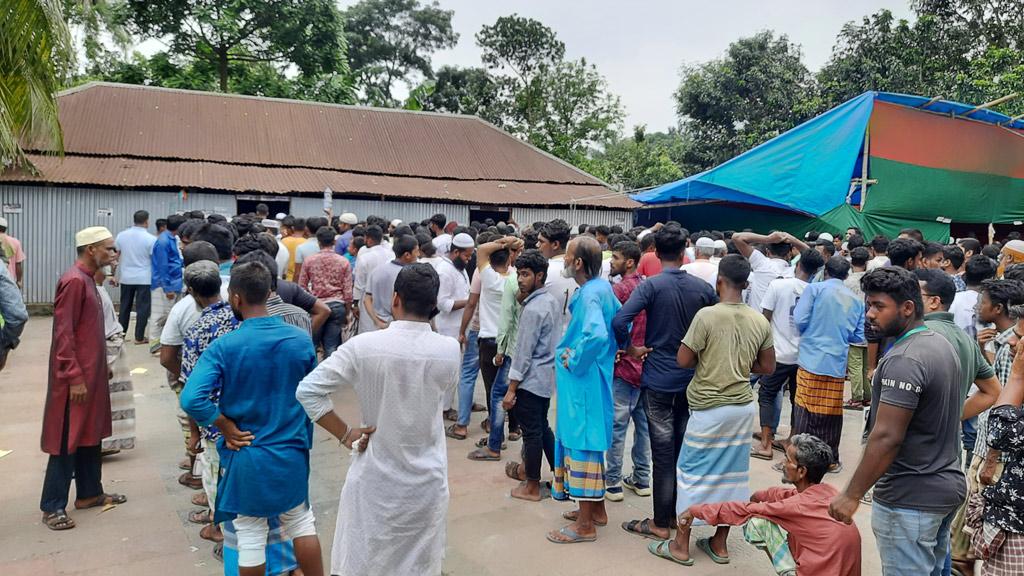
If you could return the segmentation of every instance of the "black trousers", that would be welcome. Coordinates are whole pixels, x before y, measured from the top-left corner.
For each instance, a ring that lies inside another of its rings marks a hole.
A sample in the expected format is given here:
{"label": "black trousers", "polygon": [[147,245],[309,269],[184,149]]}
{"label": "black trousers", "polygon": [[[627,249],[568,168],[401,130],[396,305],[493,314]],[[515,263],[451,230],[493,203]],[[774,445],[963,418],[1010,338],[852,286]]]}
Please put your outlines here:
{"label": "black trousers", "polygon": [[101,480],[101,446],[79,446],[75,452],[68,454],[67,447],[70,401],[65,413],[61,455],[50,455],[45,474],[40,504],[41,512],[51,513],[67,509],[71,480],[75,481],[77,499],[86,499],[101,495],[103,491]]}
{"label": "black trousers", "polygon": [[121,284],[120,289],[120,299],[119,322],[127,335],[133,303],[135,307],[136,315],[135,340],[146,340],[146,329],[151,310],[151,293],[149,285],[135,285]]}
{"label": "black trousers", "polygon": [[689,408],[685,391],[671,393],[659,392],[644,388],[642,392],[643,405],[647,416],[652,458],[652,481],[654,520],[655,525],[661,528],[670,528],[675,525],[676,483],[677,462],[689,416]]}
{"label": "black trousers", "polygon": [[515,410],[522,432],[522,458],[524,463],[526,479],[538,481],[541,479],[541,454],[546,457],[550,470],[554,470],[554,435],[548,421],[550,398],[544,398],[525,390],[517,389]]}
{"label": "black trousers", "polygon": [[[479,360],[480,371],[484,384],[488,407],[488,413],[490,413],[491,406],[492,388],[498,373],[500,367],[494,365],[493,361],[497,353],[497,344],[495,338],[478,338]],[[520,426],[516,414],[516,410],[507,411],[506,419],[509,432],[515,431]]]}
{"label": "black trousers", "polygon": [[794,412],[797,383],[796,378],[799,365],[777,364],[774,374],[759,377],[760,386],[758,390],[758,398],[760,426],[773,428],[773,433],[777,432],[777,426],[778,422],[774,422],[775,416],[774,412],[775,408],[774,403],[779,392],[785,384],[789,382],[789,394],[791,406],[790,423],[791,430],[794,423]]}

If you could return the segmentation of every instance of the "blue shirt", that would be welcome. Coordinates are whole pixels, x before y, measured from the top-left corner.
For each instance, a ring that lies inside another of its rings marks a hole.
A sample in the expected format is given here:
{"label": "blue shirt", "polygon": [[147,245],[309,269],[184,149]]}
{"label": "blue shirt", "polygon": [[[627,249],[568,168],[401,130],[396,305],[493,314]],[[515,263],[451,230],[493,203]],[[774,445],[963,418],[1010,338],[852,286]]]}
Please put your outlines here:
{"label": "blue shirt", "polygon": [[641,311],[646,311],[647,322],[644,345],[653,349],[644,362],[641,378],[641,386],[658,392],[673,393],[684,391],[694,375],[694,370],[679,367],[677,361],[678,348],[698,310],[719,302],[714,289],[704,280],[676,268],[666,268],[661,273],[640,283],[615,317],[612,324],[619,349],[625,349],[629,343],[630,323]]}
{"label": "blue shirt", "polygon": [[115,245],[119,253],[118,275],[120,283],[128,285],[150,285],[152,280],[152,255],[154,246],[157,240],[146,228],[139,226],[133,226],[117,234]]}
{"label": "blue shirt", "polygon": [[[612,385],[615,357],[617,348],[611,336],[611,321],[620,306],[607,280],[594,278],[576,290],[569,304],[571,316],[565,332],[556,349],[557,421],[556,436],[565,447],[576,450],[605,451],[611,445],[613,412]],[[563,365],[562,356],[568,352],[568,367]]]}
{"label": "blue shirt", "polygon": [[352,229],[347,231],[339,235],[336,239],[335,248],[335,252],[340,255],[348,257],[348,247],[353,237]]}
{"label": "blue shirt", "polygon": [[798,366],[808,372],[821,376],[845,377],[849,345],[863,343],[865,339],[864,332],[865,305],[862,299],[857,296],[838,279],[829,279],[822,282],[809,284],[800,297],[793,313],[794,322],[801,335],[798,353]]}
{"label": "blue shirt", "polygon": [[[213,341],[222,336],[235,330],[239,324],[229,304],[224,301],[218,301],[203,310],[199,318],[187,329],[183,341],[180,374],[187,381],[201,355]],[[200,427],[202,439],[214,442],[220,438],[220,433],[215,426]],[[215,404],[219,402],[220,390],[220,383],[217,382],[211,392],[210,398]]]}
{"label": "blue shirt", "polygon": [[529,295],[524,302],[518,321],[516,346],[511,352],[511,365],[507,379],[519,381],[519,388],[544,398],[550,398],[553,392],[555,379],[555,349],[558,327],[561,321],[561,308],[558,301],[548,292],[546,287],[542,287]]}
{"label": "blue shirt", "polygon": [[152,269],[151,290],[163,289],[165,293],[181,293],[183,281],[182,272],[182,260],[175,236],[166,230],[159,235],[154,244],[151,259]]}
{"label": "blue shirt", "polygon": [[[217,441],[221,464],[215,520],[219,522],[239,515],[266,517],[280,515],[308,500],[309,453],[312,440],[312,424],[294,395],[299,383],[316,365],[316,357],[310,336],[301,330],[286,324],[278,317],[260,317],[246,320],[234,331],[219,337],[202,353],[180,397],[182,409],[201,426],[210,426],[222,413],[241,429],[255,435],[252,444],[237,451],[225,448],[223,437]],[[211,400],[211,393],[219,384],[221,388],[219,406]]]}

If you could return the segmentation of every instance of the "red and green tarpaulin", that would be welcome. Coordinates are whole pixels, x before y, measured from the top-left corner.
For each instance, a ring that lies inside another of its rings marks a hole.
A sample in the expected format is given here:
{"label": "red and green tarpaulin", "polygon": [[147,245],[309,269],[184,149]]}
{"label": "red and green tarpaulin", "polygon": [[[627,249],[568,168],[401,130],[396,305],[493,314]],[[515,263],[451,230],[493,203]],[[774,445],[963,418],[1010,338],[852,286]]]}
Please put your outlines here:
{"label": "red and green tarpaulin", "polygon": [[[879,233],[894,237],[901,227],[919,227],[930,240],[947,241],[950,223],[1018,223],[1024,220],[1024,122],[975,106],[915,96],[870,91],[708,171],[632,196],[647,206],[641,210],[640,220],[677,219],[690,228],[788,230],[794,233],[812,229],[840,232],[849,226],[860,226],[868,236]],[[867,146],[867,194],[861,199],[861,174]]]}

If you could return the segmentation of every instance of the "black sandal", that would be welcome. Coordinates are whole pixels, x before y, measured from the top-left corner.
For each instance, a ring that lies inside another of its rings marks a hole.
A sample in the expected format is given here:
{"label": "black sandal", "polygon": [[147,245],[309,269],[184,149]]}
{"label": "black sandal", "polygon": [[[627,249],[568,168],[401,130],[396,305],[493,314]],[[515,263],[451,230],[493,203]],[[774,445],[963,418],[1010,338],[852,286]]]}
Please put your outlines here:
{"label": "black sandal", "polygon": [[127,500],[126,496],[118,494],[105,494],[105,493],[97,496],[91,504],[85,505],[79,505],[77,500],[75,503],[75,508],[80,510],[110,505],[117,505],[125,503]]}
{"label": "black sandal", "polygon": [[455,430],[458,424],[453,424],[444,429],[447,437],[459,440],[466,440],[468,436],[468,431],[459,433]]}
{"label": "black sandal", "polygon": [[522,478],[519,473],[523,472],[523,468],[521,463],[517,461],[511,461],[506,464],[505,468],[505,472],[508,477],[515,480],[520,481],[525,481],[525,473]]}
{"label": "black sandal", "polygon": [[75,527],[75,523],[67,514],[64,509],[55,512],[44,514],[42,518],[43,523],[50,529],[55,531],[59,531],[71,529]]}
{"label": "black sandal", "polygon": [[665,538],[653,533],[650,528],[651,519],[644,519],[642,520],[633,520],[621,523],[621,527],[627,532],[647,538],[655,540],[665,540]]}

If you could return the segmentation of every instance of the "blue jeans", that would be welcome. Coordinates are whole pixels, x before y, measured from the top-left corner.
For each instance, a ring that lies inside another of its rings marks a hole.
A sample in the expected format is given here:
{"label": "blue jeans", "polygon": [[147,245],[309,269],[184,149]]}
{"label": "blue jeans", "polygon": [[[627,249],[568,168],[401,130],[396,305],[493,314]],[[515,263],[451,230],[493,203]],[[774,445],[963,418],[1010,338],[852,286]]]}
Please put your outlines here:
{"label": "blue jeans", "polygon": [[880,556],[883,576],[940,576],[943,572],[950,543],[950,528],[956,509],[943,513],[889,507],[875,500],[872,505],[872,528]]}
{"label": "blue jeans", "polygon": [[459,394],[458,405],[458,425],[464,427],[469,425],[471,417],[475,385],[479,369],[478,331],[470,329],[466,331],[466,343],[462,358],[461,373],[458,390]]}
{"label": "blue jeans", "polygon": [[508,390],[508,375],[511,357],[506,357],[504,362],[498,369],[491,391],[490,406],[490,424],[491,428],[488,440],[488,448],[494,452],[501,452],[501,446],[504,441],[504,430],[506,413],[502,406],[502,402]]}
{"label": "blue jeans", "polygon": [[346,312],[346,305],[342,302],[336,301],[326,302],[330,310],[330,314],[323,326],[321,331],[322,343],[326,357],[331,355],[341,344],[341,334],[345,324]]}
{"label": "blue jeans", "polygon": [[622,477],[622,466],[625,440],[630,418],[634,423],[634,437],[631,452],[633,464],[632,478],[635,483],[646,486],[650,486],[651,456],[649,435],[646,414],[640,399],[640,388],[631,385],[621,378],[613,378],[614,419],[613,424],[613,435],[611,445],[606,454],[606,463],[605,478],[607,486],[612,487],[620,484]]}
{"label": "blue jeans", "polygon": [[964,462],[969,466],[976,442],[977,432],[977,416],[970,419],[962,421],[962,437],[963,447],[967,453],[967,457]]}

